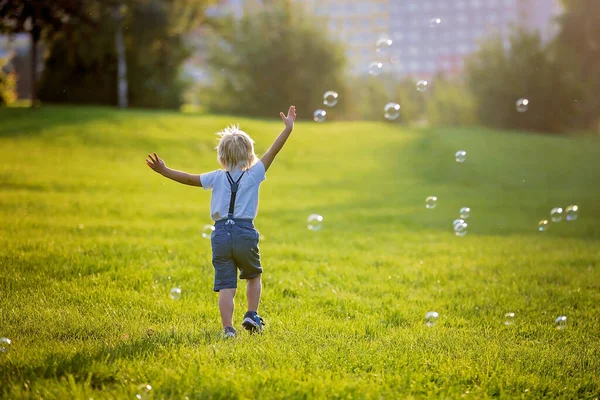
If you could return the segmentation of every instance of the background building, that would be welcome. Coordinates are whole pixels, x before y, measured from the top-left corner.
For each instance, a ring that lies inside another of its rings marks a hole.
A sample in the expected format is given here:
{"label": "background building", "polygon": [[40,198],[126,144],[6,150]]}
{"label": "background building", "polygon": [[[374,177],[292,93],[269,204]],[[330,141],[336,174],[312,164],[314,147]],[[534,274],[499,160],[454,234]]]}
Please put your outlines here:
{"label": "background building", "polygon": [[494,33],[501,34],[507,43],[509,34],[513,25],[518,25],[530,30],[539,30],[546,40],[554,34],[552,19],[560,10],[557,0],[407,0],[405,1],[390,1],[389,9],[390,17],[390,36],[394,40],[393,51],[400,61],[396,66],[400,74],[427,77],[441,71],[452,74],[460,72],[465,56],[477,50],[479,42]]}

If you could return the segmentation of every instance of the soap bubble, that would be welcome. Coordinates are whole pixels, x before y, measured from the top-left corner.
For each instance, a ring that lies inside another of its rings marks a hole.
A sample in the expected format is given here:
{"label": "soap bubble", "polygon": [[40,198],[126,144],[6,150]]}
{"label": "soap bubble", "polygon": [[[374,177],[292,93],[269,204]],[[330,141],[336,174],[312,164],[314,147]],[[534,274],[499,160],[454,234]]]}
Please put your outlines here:
{"label": "soap bubble", "polygon": [[3,337],[1,338],[0,339],[0,353],[7,353],[10,349],[11,344],[12,342],[10,339]]}
{"label": "soap bubble", "polygon": [[459,219],[455,219],[453,222],[453,226],[456,226],[457,224],[461,224],[465,223],[464,219],[460,218]]}
{"label": "soap bubble", "polygon": [[308,226],[307,226],[310,231],[317,231],[321,230],[323,223],[323,218],[321,215],[317,214],[311,214],[307,219]]}
{"label": "soap bubble", "polygon": [[538,231],[542,232],[547,230],[549,225],[549,224],[548,220],[540,220],[538,224]]}
{"label": "soap bubble", "polygon": [[551,220],[553,222],[559,222],[562,220],[563,214],[563,209],[560,207],[554,207],[556,208],[552,208],[550,212]]}
{"label": "soap bubble", "polygon": [[170,295],[169,295],[171,299],[176,300],[180,299],[181,295],[182,292],[180,288],[176,287],[175,287],[170,290]]}
{"label": "soap bubble", "polygon": [[440,18],[432,18],[429,22],[429,26],[433,28],[434,28],[440,25],[442,21]]}
{"label": "soap bubble", "polygon": [[338,93],[334,91],[328,91],[324,93],[323,99],[323,104],[328,107],[333,107],[337,104],[338,100]]}
{"label": "soap bubble", "polygon": [[577,219],[578,217],[578,206],[576,205],[569,205],[565,210],[565,219],[568,221],[573,221]]}
{"label": "soap bubble", "polygon": [[430,311],[425,314],[425,323],[427,327],[432,327],[437,323],[439,316],[440,315],[436,312],[434,311]]}
{"label": "soap bubble", "polygon": [[396,120],[400,115],[400,106],[399,104],[394,102],[389,102],[391,103],[386,104],[384,108],[384,117],[388,120]]}
{"label": "soap bubble", "polygon": [[456,236],[464,237],[467,233],[468,224],[463,220],[453,224],[453,228]]}
{"label": "soap bubble", "polygon": [[377,40],[376,45],[376,52],[379,53],[384,53],[388,50],[389,50],[393,43],[393,41],[388,37],[382,37]]}
{"label": "soap bubble", "polygon": [[383,63],[379,62],[371,62],[369,65],[369,74],[373,76],[378,76],[382,74],[383,70]]}
{"label": "soap bubble", "polygon": [[427,89],[428,83],[428,81],[426,80],[419,80],[418,82],[417,80],[416,87],[417,91],[422,92],[423,92]]}
{"label": "soap bubble", "polygon": [[506,313],[504,316],[504,325],[508,326],[513,324],[515,315],[514,313],[510,312],[511,313]]}
{"label": "soap bubble", "polygon": [[560,316],[556,318],[555,323],[556,329],[557,329],[561,330],[566,328],[567,326],[567,317],[565,316]]}
{"label": "soap bubble", "polygon": [[460,217],[464,219],[469,218],[470,214],[470,210],[471,211],[469,207],[463,207],[459,210],[460,216]]}
{"label": "soap bubble", "polygon": [[326,117],[327,114],[325,110],[321,109],[317,109],[313,114],[313,120],[316,122],[321,123],[325,121]]}
{"label": "soap bubble", "polygon": [[516,106],[517,111],[522,113],[527,111],[528,109],[529,100],[524,98],[522,98],[518,100],[517,99]]}
{"label": "soap bubble", "polygon": [[460,150],[455,153],[455,158],[456,162],[461,163],[463,163],[466,159],[466,155],[467,155],[466,151],[462,150]]}
{"label": "soap bubble", "polygon": [[215,228],[213,225],[207,225],[204,225],[203,229],[202,234],[201,234],[203,238],[210,239],[213,232],[214,232]]}
{"label": "soap bubble", "polygon": [[138,388],[138,392],[135,397],[136,399],[140,400],[144,400],[148,399],[152,390],[152,386],[145,384],[147,385],[142,385]]}
{"label": "soap bubble", "polygon": [[425,205],[427,209],[432,209],[436,207],[437,203],[437,197],[435,196],[428,196],[425,200]]}

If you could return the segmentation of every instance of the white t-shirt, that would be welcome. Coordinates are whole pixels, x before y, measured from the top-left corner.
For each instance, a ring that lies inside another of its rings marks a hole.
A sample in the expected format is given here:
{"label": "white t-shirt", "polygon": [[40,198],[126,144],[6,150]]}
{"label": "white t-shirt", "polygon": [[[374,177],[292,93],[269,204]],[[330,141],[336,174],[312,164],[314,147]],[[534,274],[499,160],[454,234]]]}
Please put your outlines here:
{"label": "white t-shirt", "polygon": [[[260,183],[266,179],[265,168],[263,162],[259,161],[246,171],[239,182],[234,211],[234,218],[249,219],[255,219],[258,211],[258,195]],[[227,218],[228,216],[231,193],[231,187],[224,170],[217,170],[210,172],[199,175],[202,187],[206,190],[213,190],[211,198],[210,210],[212,219],[216,221]],[[243,172],[240,170],[229,171],[231,176],[235,182]]]}

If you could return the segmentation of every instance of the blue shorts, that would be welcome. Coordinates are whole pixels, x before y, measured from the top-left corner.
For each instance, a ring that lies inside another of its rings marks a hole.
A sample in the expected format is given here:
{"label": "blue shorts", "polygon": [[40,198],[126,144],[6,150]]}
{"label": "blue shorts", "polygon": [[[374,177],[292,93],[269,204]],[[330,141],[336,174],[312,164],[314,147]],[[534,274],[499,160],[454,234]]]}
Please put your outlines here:
{"label": "blue shorts", "polygon": [[231,220],[223,219],[215,222],[215,229],[211,235],[212,253],[213,253],[212,260],[215,271],[214,290],[218,292],[222,289],[230,289],[237,288],[237,270],[240,270],[239,279],[251,279],[259,276],[262,272],[259,249],[258,245],[259,241],[259,233],[255,228],[252,220],[248,219],[235,219]]}

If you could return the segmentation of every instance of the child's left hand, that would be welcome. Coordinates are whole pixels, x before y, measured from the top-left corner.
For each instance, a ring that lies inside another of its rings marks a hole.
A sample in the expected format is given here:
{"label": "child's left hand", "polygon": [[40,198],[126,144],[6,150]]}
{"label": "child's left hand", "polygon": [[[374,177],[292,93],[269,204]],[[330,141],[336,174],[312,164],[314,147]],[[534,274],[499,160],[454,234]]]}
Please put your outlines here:
{"label": "child's left hand", "polygon": [[291,105],[288,111],[288,115],[287,116],[282,112],[280,112],[280,116],[282,119],[285,125],[288,129],[292,130],[294,126],[294,122],[296,117],[295,106]]}

